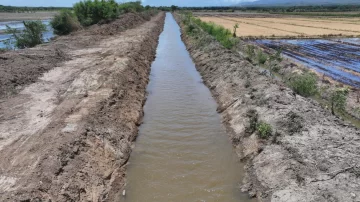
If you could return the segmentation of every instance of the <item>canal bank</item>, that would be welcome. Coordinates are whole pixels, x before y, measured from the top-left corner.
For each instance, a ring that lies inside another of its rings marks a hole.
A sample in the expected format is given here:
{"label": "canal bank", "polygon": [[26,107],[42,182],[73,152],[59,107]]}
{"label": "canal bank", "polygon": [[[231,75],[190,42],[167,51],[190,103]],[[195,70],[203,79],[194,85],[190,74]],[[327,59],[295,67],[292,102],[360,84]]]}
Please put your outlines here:
{"label": "canal bank", "polygon": [[180,29],[172,15],[168,12],[165,22],[164,30],[160,37],[155,60],[152,64],[149,84],[147,90],[149,94],[144,109],[145,115],[127,169],[127,184],[125,188],[124,201],[133,202],[142,202],[146,201],[161,202],[205,201],[210,202],[224,201],[229,202],[251,202],[247,195],[241,192],[240,187],[243,177],[243,167],[232,147],[225,130],[221,123],[221,118],[216,111],[217,105],[208,88],[204,85],[180,36]]}
{"label": "canal bank", "polygon": [[[360,200],[360,196],[357,194],[360,183],[358,176],[360,169],[359,151],[360,141],[360,131],[355,127],[332,115],[328,110],[324,110],[316,101],[296,95],[282,83],[262,74],[257,67],[253,66],[240,54],[224,48],[212,37],[193,24],[192,35],[186,33],[186,26],[182,24],[181,16],[177,13],[176,18],[182,29],[182,38],[200,73],[206,86],[210,89],[213,96],[219,105],[218,111],[221,112],[223,122],[226,126],[240,159],[246,163],[246,175],[242,189],[262,201],[282,202],[291,201],[355,201]],[[273,133],[266,139],[259,138],[257,126],[264,123],[270,125]]]}

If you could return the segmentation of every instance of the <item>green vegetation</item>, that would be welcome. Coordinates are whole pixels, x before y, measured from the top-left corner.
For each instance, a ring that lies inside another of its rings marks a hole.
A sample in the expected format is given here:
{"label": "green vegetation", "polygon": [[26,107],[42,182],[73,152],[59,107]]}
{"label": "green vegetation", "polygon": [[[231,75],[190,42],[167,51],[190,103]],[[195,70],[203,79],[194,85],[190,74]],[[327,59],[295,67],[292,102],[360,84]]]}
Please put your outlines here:
{"label": "green vegetation", "polygon": [[10,28],[8,25],[7,28],[6,33],[10,34],[13,36],[6,42],[10,43],[14,43],[15,47],[22,49],[25,48],[33,47],[39,44],[43,43],[43,34],[46,30],[46,25],[45,25],[40,21],[24,21],[23,23],[25,28],[24,30],[20,32],[16,29]]}
{"label": "green vegetation", "polygon": [[119,16],[120,12],[119,11],[119,7],[115,0],[102,0],[104,1],[97,0],[91,1],[93,0],[84,0],[86,1],[81,1],[75,4],[73,8],[77,17],[81,24],[81,25],[86,26],[92,25],[98,23],[103,20],[110,20],[114,19]]}
{"label": "green vegetation", "polygon": [[249,109],[246,113],[246,117],[249,118],[249,122],[248,126],[245,127],[245,132],[249,134],[250,134],[254,133],[257,129],[258,123],[258,114],[256,110],[254,109]]}
{"label": "green vegetation", "polygon": [[334,116],[335,114],[335,109],[336,109],[341,112],[344,112],[345,110],[347,97],[349,92],[349,89],[345,88],[337,88],[332,91],[330,97],[331,107],[331,111]]}
{"label": "green vegetation", "polygon": [[294,91],[296,93],[305,97],[308,97],[316,94],[317,92],[317,78],[315,74],[310,72],[306,72],[303,74],[298,74],[296,73],[290,77],[289,85]]}
{"label": "green vegetation", "polygon": [[141,12],[145,10],[146,9],[142,6],[140,1],[135,1],[137,2],[128,2],[120,4],[119,5],[119,9],[121,14],[125,13],[134,12]]}
{"label": "green vegetation", "polygon": [[59,14],[55,15],[55,16],[51,22],[51,25],[54,30],[54,33],[58,35],[66,35],[74,31],[81,29],[81,26],[75,14],[70,10],[62,10]]}
{"label": "green vegetation", "polygon": [[194,18],[190,12],[186,12],[184,13],[183,14],[183,18],[182,22],[187,26],[187,30],[188,34],[192,35],[195,34],[195,25],[196,25],[209,34],[214,37],[221,44],[226,48],[228,49],[232,49],[238,43],[238,39],[237,38],[233,38],[232,35],[231,31],[223,27],[224,26],[217,25],[214,23],[209,23],[201,21],[199,18]]}
{"label": "green vegetation", "polygon": [[255,46],[253,45],[246,45],[245,51],[247,59],[246,57],[246,59],[250,62],[252,62],[252,61],[255,56]]}
{"label": "green vegetation", "polygon": [[236,31],[239,27],[239,23],[236,23],[233,28],[233,37],[236,37]]}
{"label": "green vegetation", "polygon": [[257,131],[260,138],[265,139],[266,139],[271,136],[272,132],[272,128],[270,124],[263,122],[259,122],[257,125]]}
{"label": "green vegetation", "polygon": [[262,64],[261,65],[265,64],[266,60],[267,62],[268,57],[262,50],[258,50],[257,55],[256,54],[258,64]]}

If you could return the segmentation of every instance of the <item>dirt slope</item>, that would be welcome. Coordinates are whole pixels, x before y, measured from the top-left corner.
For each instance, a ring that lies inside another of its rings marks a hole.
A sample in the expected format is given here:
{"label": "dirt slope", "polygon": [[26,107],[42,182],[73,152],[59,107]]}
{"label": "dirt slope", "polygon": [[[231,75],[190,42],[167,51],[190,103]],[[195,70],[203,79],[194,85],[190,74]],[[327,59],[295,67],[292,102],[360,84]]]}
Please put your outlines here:
{"label": "dirt slope", "polygon": [[[195,37],[183,35],[184,40],[205,83],[211,90],[219,105],[219,110],[228,129],[237,152],[242,160],[246,161],[247,176],[242,189],[262,201],[285,202],[295,201],[312,202],[326,202],[330,201],[345,202],[360,201],[360,130],[340,120],[321,108],[319,104],[309,99],[296,95],[289,89],[262,74],[261,70],[253,66],[237,53],[225,49],[209,35],[203,33]],[[267,140],[259,139],[251,124],[257,114],[258,122],[263,121],[272,125],[273,135]]]}
{"label": "dirt slope", "polygon": [[[142,108],[145,98],[151,62],[154,58],[159,35],[163,27],[165,14],[161,13],[147,22],[142,18],[128,27],[140,26],[125,31],[124,27],[119,27],[114,30],[108,29],[105,33],[98,27],[68,36],[59,38],[52,46],[58,46],[65,50],[67,59],[46,73],[34,83],[25,87],[15,96],[3,100],[0,104],[0,201],[116,201],[120,196],[124,181],[125,174],[124,170],[131,151],[131,144],[137,134],[137,128],[143,115]],[[118,21],[104,27],[119,25],[126,24]],[[36,47],[35,52],[42,47]],[[135,19],[130,16],[127,20]],[[102,35],[96,34],[102,31]],[[119,34],[119,30],[124,31]]]}

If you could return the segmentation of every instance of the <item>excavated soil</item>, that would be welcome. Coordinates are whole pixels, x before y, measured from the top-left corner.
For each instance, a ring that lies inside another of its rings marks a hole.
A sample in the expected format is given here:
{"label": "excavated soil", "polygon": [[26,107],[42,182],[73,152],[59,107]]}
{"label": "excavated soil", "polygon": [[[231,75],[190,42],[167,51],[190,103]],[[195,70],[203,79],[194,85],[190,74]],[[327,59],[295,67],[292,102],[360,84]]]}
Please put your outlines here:
{"label": "excavated soil", "polygon": [[60,65],[60,63],[71,59],[67,53],[70,51],[90,46],[98,45],[100,41],[118,33],[137,26],[149,20],[154,13],[148,13],[136,14],[131,13],[120,16],[120,18],[108,24],[94,25],[86,29],[75,32],[67,36],[59,37],[50,43],[41,45],[34,48],[0,53],[0,98],[8,97],[17,93],[22,90],[24,86],[35,82],[39,76],[53,68]]}
{"label": "excavated soil", "polygon": [[146,22],[149,17],[129,14],[109,24],[99,25],[75,33],[71,35],[57,38],[54,42],[31,49],[0,54],[0,75],[2,98],[0,105],[0,201],[118,201],[121,196],[125,175],[125,167],[131,151],[131,146],[137,135],[137,128],[141,121],[151,63],[154,59],[159,35],[163,28],[164,13],[160,13]]}
{"label": "excavated soil", "polygon": [[[246,168],[247,176],[242,187],[242,191],[248,191],[250,195],[256,197],[261,201],[284,202],[294,201],[315,202],[326,202],[330,201],[345,202],[360,201],[360,130],[332,115],[328,110],[324,110],[317,102],[295,94],[280,82],[264,75],[262,71],[252,65],[238,53],[227,50],[211,37],[204,32],[196,37],[187,36],[183,31],[183,39],[205,83],[211,90],[219,105],[218,111],[222,114],[224,123],[227,127],[239,157],[247,163]],[[272,136],[267,139],[260,139],[253,125],[262,121],[268,123],[272,126]],[[181,16],[176,16],[179,23]]]}

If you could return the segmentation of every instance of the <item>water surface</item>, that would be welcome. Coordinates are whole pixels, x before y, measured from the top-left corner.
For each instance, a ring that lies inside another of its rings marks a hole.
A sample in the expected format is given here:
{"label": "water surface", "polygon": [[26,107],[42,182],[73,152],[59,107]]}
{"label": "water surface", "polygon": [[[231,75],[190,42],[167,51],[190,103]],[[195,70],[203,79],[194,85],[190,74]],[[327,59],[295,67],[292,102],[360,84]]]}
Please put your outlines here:
{"label": "water surface", "polygon": [[163,33],[160,36],[156,59],[152,64],[150,80],[148,88],[149,95],[144,109],[145,111],[144,122],[140,128],[139,135],[130,159],[128,170],[125,201],[132,202],[243,202],[250,201],[246,195],[240,192],[239,185],[242,181],[243,173],[243,166],[239,161],[226,134],[219,115],[216,111],[217,105],[206,86],[202,85],[202,81],[181,39],[179,27],[173,18],[171,14],[167,14]]}

